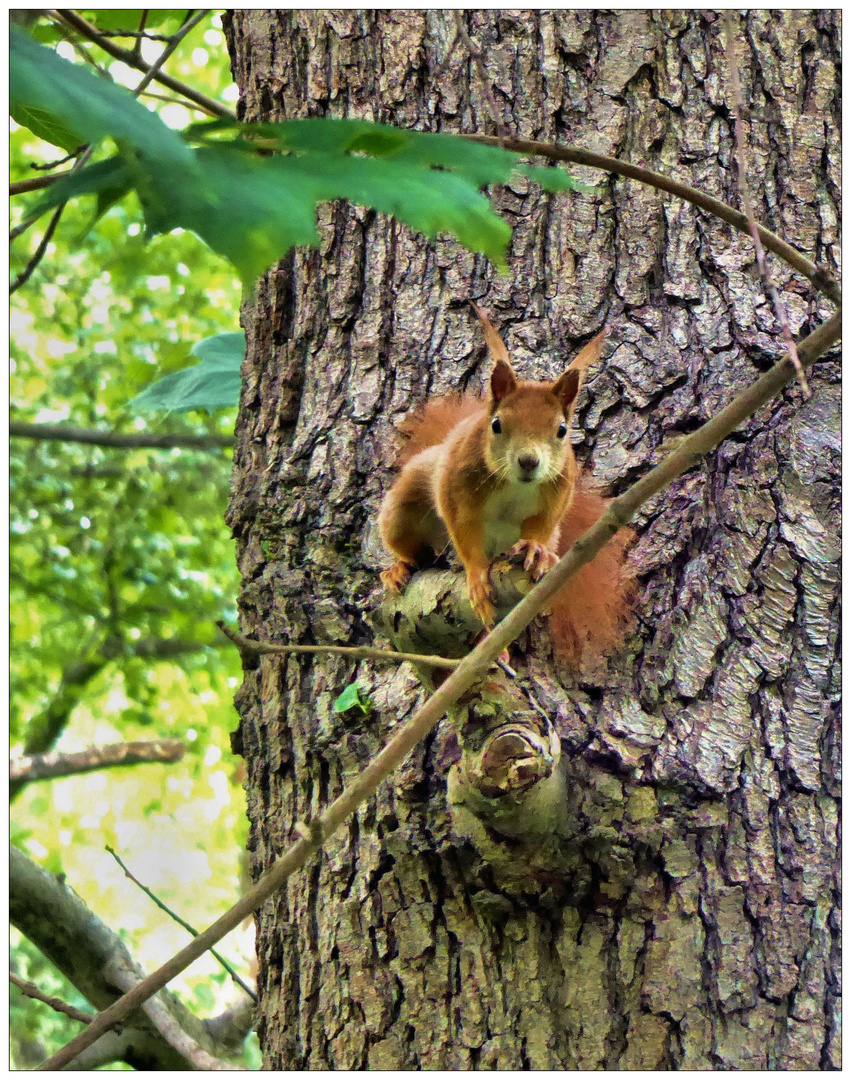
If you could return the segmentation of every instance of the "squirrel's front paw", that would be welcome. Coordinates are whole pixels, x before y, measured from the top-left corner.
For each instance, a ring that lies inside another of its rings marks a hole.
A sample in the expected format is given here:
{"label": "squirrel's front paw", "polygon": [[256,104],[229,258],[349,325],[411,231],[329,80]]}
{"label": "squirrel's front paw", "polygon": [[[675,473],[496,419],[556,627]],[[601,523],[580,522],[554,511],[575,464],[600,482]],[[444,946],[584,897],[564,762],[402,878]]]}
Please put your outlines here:
{"label": "squirrel's front paw", "polygon": [[393,592],[399,592],[407,585],[411,578],[412,574],[412,570],[411,565],[400,559],[392,566],[380,574],[381,581],[387,590]]}
{"label": "squirrel's front paw", "polygon": [[559,561],[557,554],[547,547],[533,540],[522,539],[513,546],[509,553],[509,557],[524,556],[524,568],[536,582]]}
{"label": "squirrel's front paw", "polygon": [[467,582],[470,601],[474,611],[477,616],[487,628],[493,627],[496,611],[492,601],[493,593],[489,573],[489,567],[467,571]]}

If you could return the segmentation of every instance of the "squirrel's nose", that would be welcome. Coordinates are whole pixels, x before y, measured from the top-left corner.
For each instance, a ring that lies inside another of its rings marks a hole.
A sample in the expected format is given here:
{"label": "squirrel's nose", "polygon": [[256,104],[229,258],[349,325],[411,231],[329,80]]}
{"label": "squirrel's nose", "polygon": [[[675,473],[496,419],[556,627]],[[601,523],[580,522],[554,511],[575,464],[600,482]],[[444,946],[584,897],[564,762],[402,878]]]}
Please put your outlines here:
{"label": "squirrel's nose", "polygon": [[519,456],[517,460],[518,466],[522,472],[531,474],[536,470],[539,464],[539,458],[533,454],[526,453]]}

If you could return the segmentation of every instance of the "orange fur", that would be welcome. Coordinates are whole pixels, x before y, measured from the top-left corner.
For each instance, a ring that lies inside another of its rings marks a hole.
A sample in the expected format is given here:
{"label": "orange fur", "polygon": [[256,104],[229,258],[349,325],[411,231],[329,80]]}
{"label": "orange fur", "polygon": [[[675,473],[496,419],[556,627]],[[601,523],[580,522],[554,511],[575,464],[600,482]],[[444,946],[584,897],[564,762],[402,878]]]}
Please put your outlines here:
{"label": "orange fur", "polygon": [[[583,349],[559,380],[553,383],[518,382],[509,364],[505,348],[486,316],[478,310],[495,365],[487,399],[469,394],[432,399],[402,421],[400,431],[407,440],[398,457],[403,471],[383,501],[378,523],[384,544],[399,560],[381,575],[386,588],[403,589],[413,570],[452,543],[465,568],[472,605],[486,626],[494,618],[489,571],[491,560],[511,545],[511,554],[521,555],[532,578],[539,578],[605,511],[606,501],[580,480],[569,440],[561,432],[570,421],[584,370],[598,356],[605,332]],[[557,653],[576,666],[617,644],[629,609],[629,587],[623,574],[624,551],[631,535],[619,534],[555,596],[550,624]]]}

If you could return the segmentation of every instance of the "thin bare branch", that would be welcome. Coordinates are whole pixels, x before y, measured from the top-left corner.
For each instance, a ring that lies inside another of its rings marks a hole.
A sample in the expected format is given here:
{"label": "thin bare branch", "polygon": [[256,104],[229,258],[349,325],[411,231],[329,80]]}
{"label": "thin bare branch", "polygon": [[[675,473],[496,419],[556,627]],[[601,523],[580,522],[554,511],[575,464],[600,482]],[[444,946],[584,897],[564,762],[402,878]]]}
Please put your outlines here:
{"label": "thin bare branch", "polygon": [[103,30],[99,30],[100,35],[104,38],[110,39],[117,38],[126,38],[146,40],[157,42],[169,42],[172,36],[141,30],[132,31],[130,30],[115,30],[109,31]]}
{"label": "thin bare branch", "polygon": [[[116,45],[101,34],[96,27],[89,23],[73,10],[62,9],[52,12],[67,25],[114,57],[146,74],[150,66],[143,61],[140,56],[131,51]],[[235,115],[223,105],[186,84],[160,71],[155,76],[155,80],[212,115],[236,120]]]}
{"label": "thin bare branch", "polygon": [[456,40],[460,39],[465,45],[474,64],[491,118],[500,138],[508,138],[509,132],[501,118],[499,109],[493,94],[483,51],[478,46],[471,38],[464,23],[466,12],[459,10],[453,10],[456,29]]}
{"label": "thin bare branch", "polygon": [[[41,176],[9,184],[9,192],[10,196],[16,195],[42,189],[50,186],[55,182],[59,180],[64,179],[71,175],[71,170],[67,170],[61,173]],[[21,232],[13,232],[10,237],[13,239]]]}
{"label": "thin bare branch", "polygon": [[794,365],[799,382],[806,398],[811,397],[805,373],[801,365],[783,304],[773,282],[758,228],[750,192],[744,124],[744,103],[735,45],[735,33],[733,25],[733,11],[726,9],[724,15],[727,57],[736,111],[735,132],[737,155],[737,181],[755,250],[757,262],[766,292],[771,302],[783,336],[785,346]]}
{"label": "thin bare branch", "polygon": [[169,38],[168,43],[152,65],[148,69],[143,78],[134,90],[134,95],[138,96],[159,74],[162,67],[167,60],[171,56],[185,36],[208,15],[208,11],[204,9],[196,13],[185,21],[177,32]]}
{"label": "thin bare branch", "polygon": [[234,436],[214,435],[197,436],[189,434],[124,433],[77,428],[71,425],[57,424],[38,424],[11,420],[8,428],[10,436],[48,441],[62,441],[126,449],[148,448],[153,449],[183,448],[201,450],[209,450],[232,447],[235,443]]}
{"label": "thin bare branch", "polygon": [[428,654],[417,654],[385,650],[372,647],[361,647],[322,645],[315,646],[297,645],[289,645],[261,642],[243,636],[232,630],[221,621],[217,621],[217,625],[222,631],[242,652],[258,654],[300,655],[321,654],[331,654],[344,656],[354,659],[371,659],[395,662],[411,662],[447,670],[455,670],[462,661]]}
{"label": "thin bare branch", "polygon": [[32,999],[43,1002],[56,1011],[82,1023],[89,1024],[94,1020],[94,1014],[87,1013],[75,1007],[70,1005],[58,998],[44,994],[36,984],[22,979],[10,971],[9,977],[10,981],[21,990],[24,995]]}
{"label": "thin bare branch", "polygon": [[115,743],[67,753],[49,752],[13,759],[10,764],[10,782],[27,782],[81,774],[108,768],[146,763],[171,763],[181,760],[187,748],[181,739],[171,738],[158,740]]}
{"label": "thin bare branch", "polygon": [[61,203],[54,211],[38,246],[25,267],[10,285],[10,294],[15,292],[27,282],[43,258],[64,210],[65,203]]}
{"label": "thin bare branch", "polygon": [[[159,93],[146,89],[142,91],[140,96],[160,101],[171,104],[176,104],[186,108],[186,103],[177,96],[169,95]],[[213,116],[216,115],[208,110],[204,110],[197,103],[193,103],[193,107],[202,111],[206,111],[208,115]]]}
{"label": "thin bare branch", "polygon": [[[103,1032],[162,988],[277,891],[295,873],[401,763],[467,689],[484,676],[503,651],[543,609],[552,596],[629,520],[641,505],[690,468],[777,393],[796,373],[786,356],[724,410],[692,434],[647,475],[611,503],[604,516],[575,543],[562,559],[459,665],[324,813],[300,831],[299,838],[242,898],[203,933],[113,1005],[103,1011],[91,1025],[40,1067],[40,1072],[63,1067]],[[799,356],[806,367],[813,363],[841,337],[841,314],[837,313],[799,344]]]}
{"label": "thin bare branch", "polygon": [[[741,232],[750,234],[747,216],[734,208],[690,186],[650,170],[624,162],[616,158],[598,154],[576,147],[563,147],[552,144],[518,139],[503,139],[476,134],[462,136],[472,141],[498,146],[524,154],[540,156],[553,160],[586,165],[631,178],[679,197],[720,218]],[[841,292],[838,284],[830,272],[814,263],[796,249],[763,226],[757,225],[757,231],[764,245],[809,280],[814,288],[828,296],[837,306],[841,305]]]}
{"label": "thin bare branch", "polygon": [[[194,937],[197,937],[199,932],[190,924],[173,911],[148,887],[135,877],[114,849],[107,844],[104,849],[115,859],[127,878],[149,897],[153,903]],[[232,979],[253,1001],[257,1001],[256,994],[242,979],[229,963],[215,949],[211,948],[210,952]]]}
{"label": "thin bare branch", "polygon": [[88,148],[88,144],[82,144],[73,151],[54,161],[45,163],[31,163],[30,168],[36,171],[47,172],[57,168],[75,159]]}
{"label": "thin bare branch", "polygon": [[[137,34],[142,35],[147,25],[148,14],[148,10],[144,8],[141,12]],[[142,40],[140,35],[133,43],[132,50],[133,54],[141,59],[142,55],[141,50]]]}

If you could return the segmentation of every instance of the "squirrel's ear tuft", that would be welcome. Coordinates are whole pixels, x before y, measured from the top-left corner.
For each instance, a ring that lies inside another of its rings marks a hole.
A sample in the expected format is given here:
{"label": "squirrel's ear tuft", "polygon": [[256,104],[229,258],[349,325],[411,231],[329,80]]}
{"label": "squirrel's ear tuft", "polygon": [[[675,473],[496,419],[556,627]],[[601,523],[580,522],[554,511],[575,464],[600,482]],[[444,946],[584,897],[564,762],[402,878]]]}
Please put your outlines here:
{"label": "squirrel's ear tuft", "polygon": [[490,382],[491,400],[493,405],[499,404],[510,392],[517,388],[517,381],[512,368],[506,361],[500,359],[496,363],[492,372]]}
{"label": "squirrel's ear tuft", "polygon": [[604,327],[577,355],[570,364],[567,370],[575,370],[583,373],[588,367],[599,359],[605,340],[609,333],[609,327]]}
{"label": "squirrel's ear tuft", "polygon": [[605,326],[577,355],[570,364],[565,372],[553,385],[553,392],[561,403],[566,416],[569,416],[588,367],[599,359],[603,344],[610,331]]}
{"label": "squirrel's ear tuft", "polygon": [[482,323],[485,339],[493,362],[502,361],[508,365],[510,362],[507,347],[491,322],[486,312],[471,301],[471,306]]}
{"label": "squirrel's ear tuft", "polygon": [[553,392],[559,401],[565,414],[567,416],[578,394],[581,379],[579,371],[571,368],[558,379],[553,386]]}

